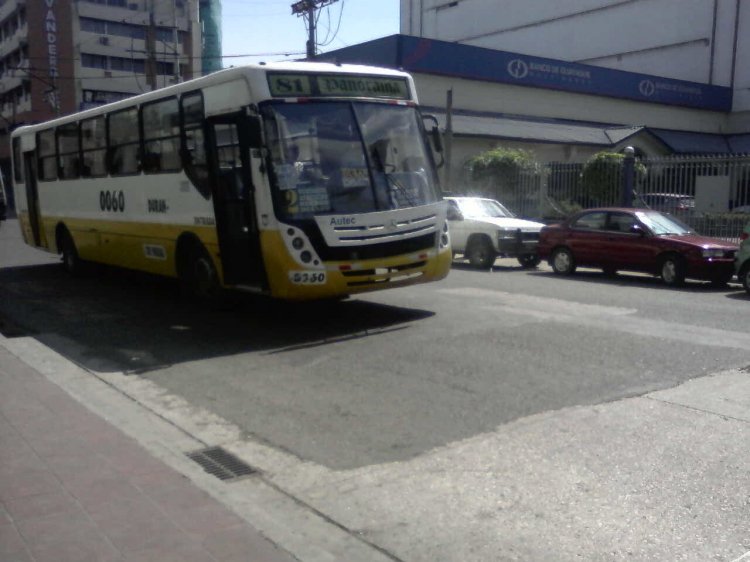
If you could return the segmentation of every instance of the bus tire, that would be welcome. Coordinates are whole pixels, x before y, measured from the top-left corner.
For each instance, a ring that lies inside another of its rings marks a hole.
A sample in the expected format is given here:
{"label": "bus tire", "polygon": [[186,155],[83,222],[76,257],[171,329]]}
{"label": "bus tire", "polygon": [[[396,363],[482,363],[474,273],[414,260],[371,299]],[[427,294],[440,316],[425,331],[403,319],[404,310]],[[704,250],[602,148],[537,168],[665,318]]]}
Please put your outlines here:
{"label": "bus tire", "polygon": [[79,257],[78,252],[71,234],[66,228],[62,228],[58,235],[58,245],[59,251],[62,257],[62,264],[64,268],[70,275],[79,276],[83,274],[85,269],[85,262]]}
{"label": "bus tire", "polygon": [[219,282],[217,270],[208,252],[198,240],[187,241],[185,247],[181,249],[179,256],[178,271],[182,292],[184,296],[204,299],[208,299],[216,297],[219,291]]}

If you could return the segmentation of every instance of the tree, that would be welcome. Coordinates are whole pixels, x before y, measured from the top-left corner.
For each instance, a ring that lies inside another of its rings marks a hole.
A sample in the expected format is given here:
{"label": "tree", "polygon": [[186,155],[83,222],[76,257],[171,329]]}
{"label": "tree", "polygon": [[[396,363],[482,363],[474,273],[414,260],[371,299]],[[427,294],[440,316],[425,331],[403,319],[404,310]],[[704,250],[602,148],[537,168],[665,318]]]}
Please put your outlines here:
{"label": "tree", "polygon": [[[585,163],[581,175],[581,185],[584,195],[589,200],[581,202],[587,205],[609,205],[618,203],[621,199],[621,194],[623,179],[623,164],[625,156],[623,154],[603,151],[595,154]],[[636,184],[646,176],[646,168],[642,163],[635,161],[634,178]]]}
{"label": "tree", "polygon": [[503,200],[503,195],[511,195],[516,196],[522,175],[527,174],[536,174],[538,170],[538,165],[532,153],[528,150],[498,147],[479,154],[467,161],[467,169],[469,177],[477,194]]}

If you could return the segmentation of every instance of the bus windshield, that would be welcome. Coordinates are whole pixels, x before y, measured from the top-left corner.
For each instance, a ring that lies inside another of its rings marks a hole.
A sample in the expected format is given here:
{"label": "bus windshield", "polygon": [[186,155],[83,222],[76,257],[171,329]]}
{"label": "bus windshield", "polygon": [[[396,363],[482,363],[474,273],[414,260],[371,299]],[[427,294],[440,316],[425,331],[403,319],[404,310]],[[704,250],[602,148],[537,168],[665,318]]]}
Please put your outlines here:
{"label": "bus windshield", "polygon": [[415,107],[378,103],[326,101],[299,104],[275,103],[266,105],[263,111],[272,164],[271,181],[277,213],[282,220],[304,219],[321,214],[351,214],[413,207],[438,201],[436,181],[420,126],[419,116]]}

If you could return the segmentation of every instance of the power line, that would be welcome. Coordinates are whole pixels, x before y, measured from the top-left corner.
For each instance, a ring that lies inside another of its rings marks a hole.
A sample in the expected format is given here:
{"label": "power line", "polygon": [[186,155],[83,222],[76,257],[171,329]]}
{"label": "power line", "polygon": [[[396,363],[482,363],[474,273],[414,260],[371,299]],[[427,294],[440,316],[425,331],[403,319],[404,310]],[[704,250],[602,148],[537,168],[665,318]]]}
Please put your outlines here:
{"label": "power line", "polygon": [[291,5],[292,13],[304,18],[308,27],[307,56],[310,60],[316,56],[316,29],[319,13],[316,16],[316,11],[339,0],[299,0]]}

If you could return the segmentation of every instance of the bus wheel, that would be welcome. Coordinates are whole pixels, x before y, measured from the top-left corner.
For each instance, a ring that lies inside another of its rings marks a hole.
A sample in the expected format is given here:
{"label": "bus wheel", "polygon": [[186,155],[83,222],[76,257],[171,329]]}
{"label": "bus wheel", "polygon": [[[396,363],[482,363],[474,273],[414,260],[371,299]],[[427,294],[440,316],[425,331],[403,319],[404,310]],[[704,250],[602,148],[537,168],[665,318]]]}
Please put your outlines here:
{"label": "bus wheel", "polygon": [[85,264],[80,258],[77,251],[74,240],[68,230],[61,230],[59,246],[62,257],[62,263],[65,270],[70,274],[74,276],[79,276],[84,272]]}
{"label": "bus wheel", "polygon": [[204,246],[197,242],[192,242],[183,255],[183,262],[180,267],[180,277],[183,293],[187,296],[202,298],[211,298],[217,296],[219,288],[218,274],[211,258]]}

